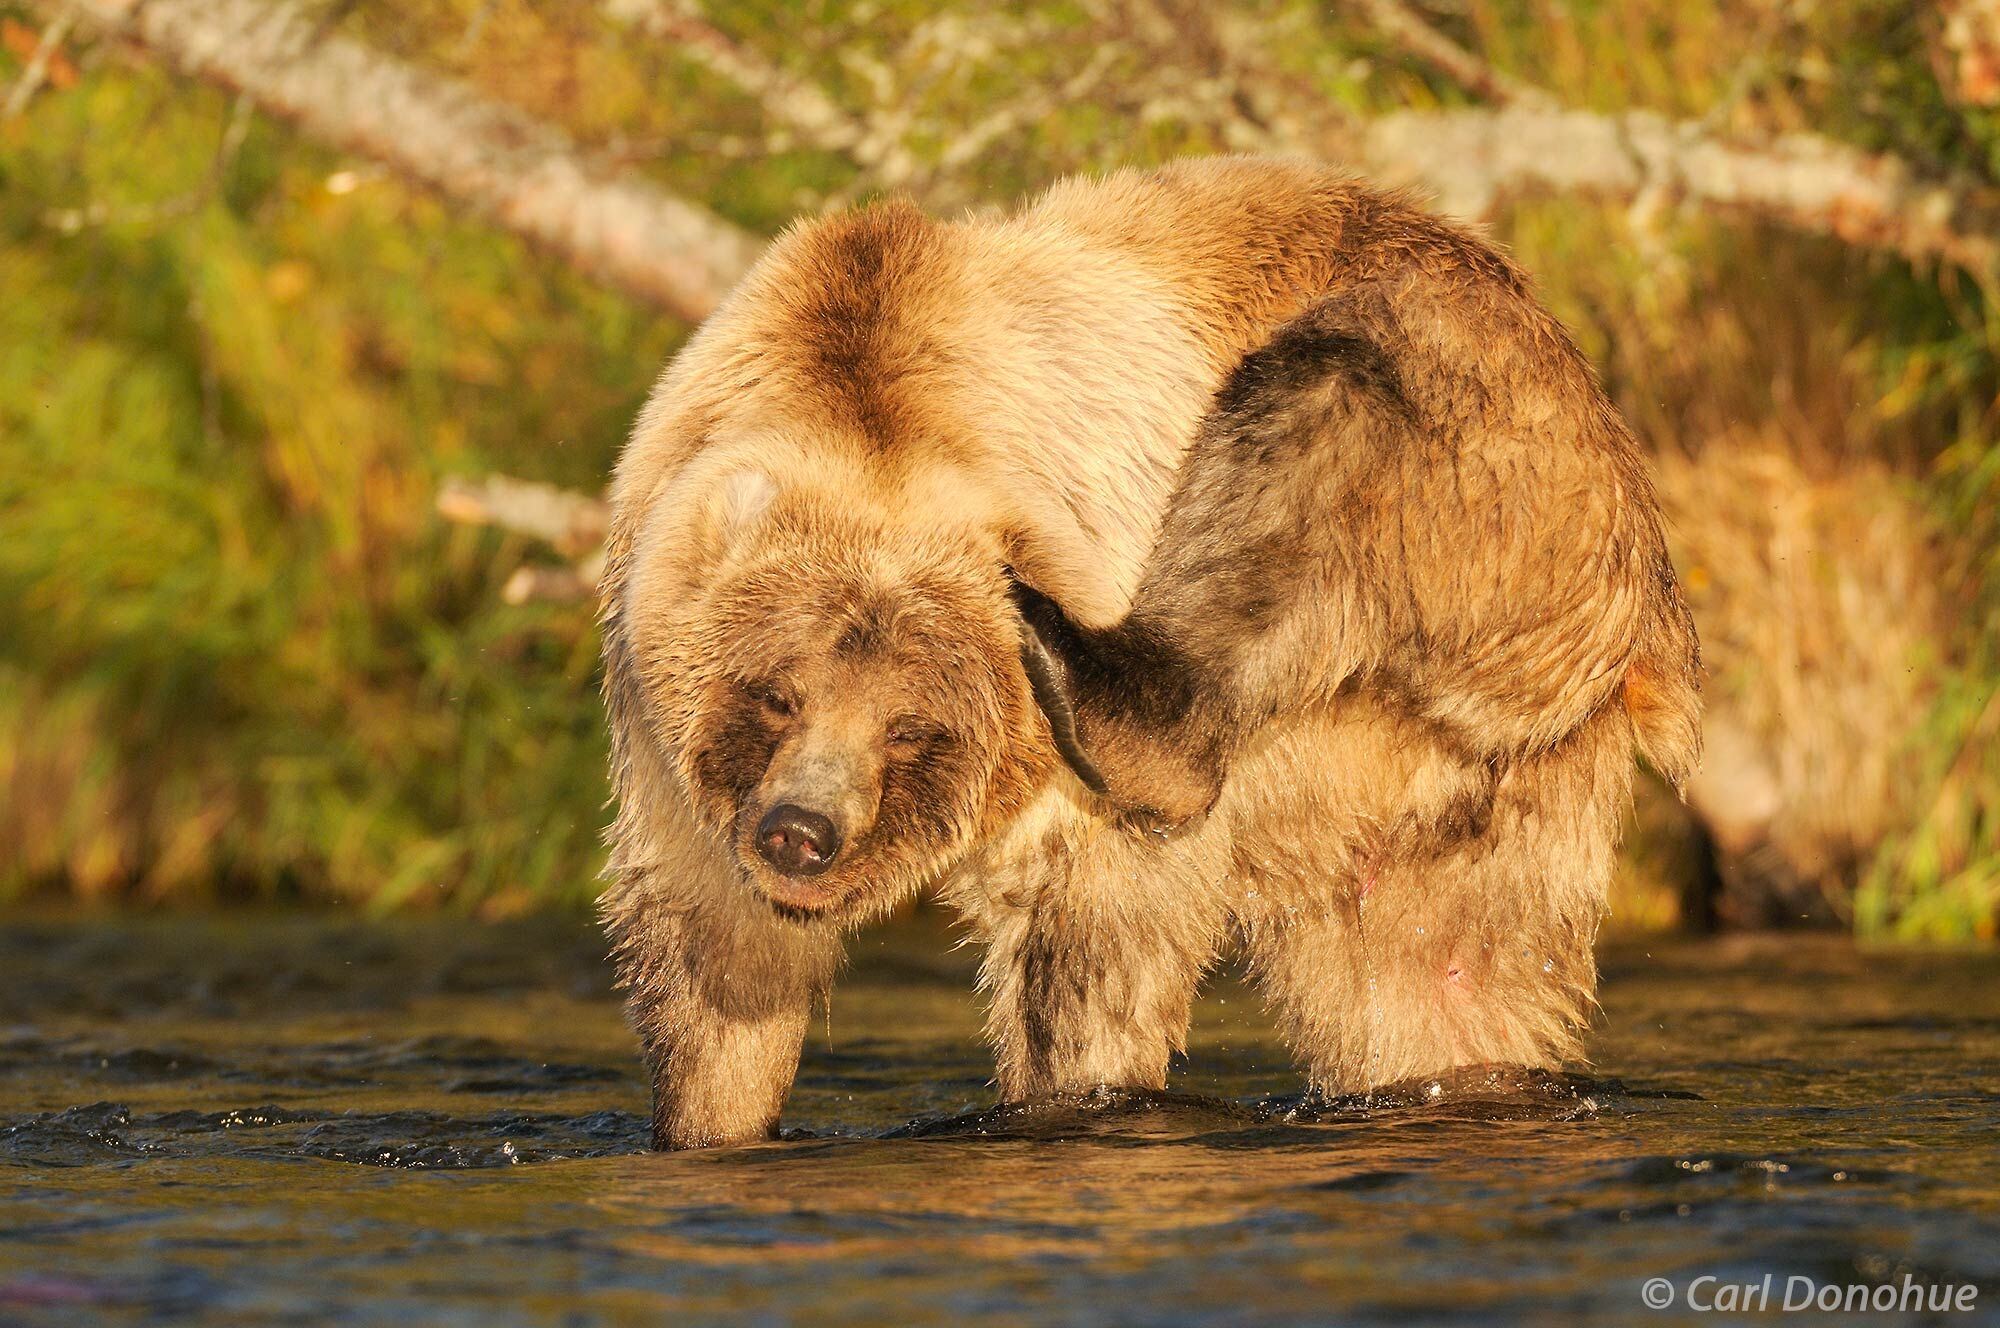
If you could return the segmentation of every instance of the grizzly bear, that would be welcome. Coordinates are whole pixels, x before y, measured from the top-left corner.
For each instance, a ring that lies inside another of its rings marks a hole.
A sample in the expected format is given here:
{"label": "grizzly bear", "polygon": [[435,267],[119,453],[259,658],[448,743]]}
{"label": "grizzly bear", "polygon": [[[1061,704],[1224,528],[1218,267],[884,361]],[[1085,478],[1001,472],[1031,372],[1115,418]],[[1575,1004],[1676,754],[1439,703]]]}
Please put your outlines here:
{"label": "grizzly bear", "polygon": [[1062,183],[1011,217],[941,223],[898,201],[802,223],[787,231],[666,370],[620,461],[602,590],[617,809],[603,912],[654,1080],[654,1143],[681,1148],[769,1137],[795,1073],[809,1013],[841,961],[843,934],[926,889],[960,912],[981,944],[1000,1094],[1010,1101],[1100,1085],[1161,1088],[1204,972],[1234,947],[1319,1094],[1340,1094],[1487,1063],[1553,1067],[1575,1056],[1595,998],[1594,944],[1637,750],[1677,786],[1698,759],[1697,646],[1639,449],[1571,341],[1511,263],[1480,238],[1343,175],[1303,163],[1221,158]]}

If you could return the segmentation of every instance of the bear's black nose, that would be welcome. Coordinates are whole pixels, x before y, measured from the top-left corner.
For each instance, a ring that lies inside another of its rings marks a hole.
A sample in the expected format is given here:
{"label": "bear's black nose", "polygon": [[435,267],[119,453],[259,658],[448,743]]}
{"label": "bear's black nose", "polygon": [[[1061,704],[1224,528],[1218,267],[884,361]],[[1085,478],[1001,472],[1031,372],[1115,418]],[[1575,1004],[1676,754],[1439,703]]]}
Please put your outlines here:
{"label": "bear's black nose", "polygon": [[826,816],[789,804],[780,804],[767,813],[758,826],[756,834],[758,853],[779,872],[794,876],[814,875],[828,868],[837,854],[840,843],[839,833]]}

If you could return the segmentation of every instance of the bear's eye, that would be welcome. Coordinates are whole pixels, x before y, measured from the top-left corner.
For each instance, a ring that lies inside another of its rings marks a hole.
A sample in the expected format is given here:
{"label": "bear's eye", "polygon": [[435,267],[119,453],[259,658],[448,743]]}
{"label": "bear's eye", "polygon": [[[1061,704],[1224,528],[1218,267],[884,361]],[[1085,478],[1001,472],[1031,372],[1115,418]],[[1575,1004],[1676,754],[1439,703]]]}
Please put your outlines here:
{"label": "bear's eye", "polygon": [[796,705],[787,694],[774,684],[762,681],[754,681],[743,684],[743,693],[768,716],[775,719],[786,719],[794,715]]}
{"label": "bear's eye", "polygon": [[949,742],[949,733],[940,726],[919,718],[907,716],[893,721],[886,734],[889,747],[906,754],[939,748]]}

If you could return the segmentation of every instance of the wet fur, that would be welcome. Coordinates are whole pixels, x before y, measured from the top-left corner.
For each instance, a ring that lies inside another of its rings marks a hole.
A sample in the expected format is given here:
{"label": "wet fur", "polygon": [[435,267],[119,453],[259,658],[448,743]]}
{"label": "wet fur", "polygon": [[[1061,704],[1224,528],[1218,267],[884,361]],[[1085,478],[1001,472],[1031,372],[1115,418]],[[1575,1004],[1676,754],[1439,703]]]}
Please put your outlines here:
{"label": "wet fur", "polygon": [[[604,594],[606,679],[619,807],[604,911],[655,1077],[655,1140],[676,1147],[758,1137],[774,1129],[812,1002],[833,978],[843,932],[928,886],[959,910],[981,943],[1003,1097],[1104,1083],[1161,1086],[1202,972],[1240,946],[1314,1086],[1333,1093],[1489,1061],[1551,1066],[1575,1055],[1596,989],[1591,952],[1636,746],[1677,783],[1698,759],[1696,647],[1638,449],[1572,344],[1492,247],[1395,199],[1306,164],[1226,159],[1061,184],[1012,219],[941,224],[900,203],[808,223],[787,234],[666,372],[620,464]],[[769,906],[739,848],[743,792],[775,758],[742,689],[781,663],[816,679],[867,725],[895,695],[951,715],[961,746],[883,808],[830,909],[807,917]],[[888,667],[839,673],[840,644],[868,612]]]}

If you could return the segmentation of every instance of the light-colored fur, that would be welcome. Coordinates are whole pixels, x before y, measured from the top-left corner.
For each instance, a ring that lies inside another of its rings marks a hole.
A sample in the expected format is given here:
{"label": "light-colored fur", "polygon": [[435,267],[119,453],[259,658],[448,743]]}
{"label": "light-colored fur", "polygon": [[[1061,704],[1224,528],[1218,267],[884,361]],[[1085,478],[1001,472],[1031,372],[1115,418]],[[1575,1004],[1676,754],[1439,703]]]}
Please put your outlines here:
{"label": "light-colored fur", "polygon": [[[1591,950],[1636,743],[1676,780],[1695,760],[1693,648],[1636,451],[1567,341],[1492,250],[1400,203],[1305,164],[1224,159],[1061,184],[1011,219],[943,224],[895,203],[797,226],[783,237],[664,374],[619,465],[603,596],[618,813],[604,910],[656,1081],[655,1141],[678,1147],[757,1137],[774,1128],[812,1004],[839,964],[841,932],[934,887],[982,940],[1001,1093],[1011,1099],[1100,1083],[1160,1087],[1203,971],[1239,943],[1316,1088],[1338,1092],[1487,1061],[1553,1065],[1575,1054],[1596,985]],[[853,844],[820,883],[802,887],[761,865],[745,829],[798,774],[806,751]],[[1016,580],[1044,596],[1057,656],[1075,668],[1077,733],[1112,781],[1096,795],[1067,768],[1020,660]],[[1166,836],[1120,813],[1136,806],[1165,812]]]}

